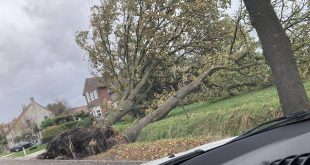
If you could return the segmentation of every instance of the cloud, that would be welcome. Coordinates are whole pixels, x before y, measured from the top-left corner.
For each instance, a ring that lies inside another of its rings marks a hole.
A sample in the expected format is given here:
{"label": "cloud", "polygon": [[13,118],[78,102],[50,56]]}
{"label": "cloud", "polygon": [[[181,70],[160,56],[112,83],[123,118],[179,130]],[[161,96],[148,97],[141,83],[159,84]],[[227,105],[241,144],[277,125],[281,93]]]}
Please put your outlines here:
{"label": "cloud", "polygon": [[83,53],[75,43],[74,38],[75,32],[79,30],[84,30],[89,28],[89,24],[90,6],[97,1],[73,0],[10,0],[4,0],[0,2],[0,101],[0,122],[7,122],[18,116],[21,111],[21,105],[29,102],[29,97],[34,96],[38,103],[44,105],[56,99],[61,98],[67,99],[72,106],[77,106],[85,104],[85,100],[81,96],[85,78],[89,76],[87,62],[84,58]]}

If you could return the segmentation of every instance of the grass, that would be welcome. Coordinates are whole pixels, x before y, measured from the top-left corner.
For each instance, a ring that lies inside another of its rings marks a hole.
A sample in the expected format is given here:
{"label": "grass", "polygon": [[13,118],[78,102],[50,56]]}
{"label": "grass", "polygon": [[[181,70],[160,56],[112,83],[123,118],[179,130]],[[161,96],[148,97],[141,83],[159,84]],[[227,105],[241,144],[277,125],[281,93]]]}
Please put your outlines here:
{"label": "grass", "polygon": [[[241,133],[258,125],[281,115],[280,106],[275,87],[268,88],[254,91],[234,97],[218,101],[201,103],[189,105],[185,107],[185,111],[179,107],[172,110],[166,118],[160,121],[150,124],[142,130],[138,141],[152,141],[162,139],[166,139],[186,137],[197,136],[221,136],[223,137],[240,135]],[[132,123],[125,122],[123,123],[119,123],[113,127],[121,131],[129,127]],[[310,93],[310,82],[306,82],[304,85],[309,96]]]}
{"label": "grass", "polygon": [[0,157],[5,156],[11,154],[7,152],[5,153],[0,153]]}
{"label": "grass", "polygon": [[[29,150],[29,148],[27,149],[26,150],[27,155],[31,154],[35,152],[40,151],[46,148],[47,145],[45,144],[39,144],[41,145],[37,145],[37,148],[32,150]],[[24,156],[24,152],[22,151],[18,151],[20,152],[16,152],[9,156],[12,157],[23,157]]]}

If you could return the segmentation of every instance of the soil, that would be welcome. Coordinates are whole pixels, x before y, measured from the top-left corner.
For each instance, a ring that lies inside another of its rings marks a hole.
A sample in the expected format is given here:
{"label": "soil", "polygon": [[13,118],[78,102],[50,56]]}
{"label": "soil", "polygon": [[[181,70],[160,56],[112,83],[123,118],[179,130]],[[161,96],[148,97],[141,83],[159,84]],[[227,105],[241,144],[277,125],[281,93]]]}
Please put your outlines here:
{"label": "soil", "polygon": [[50,141],[47,147],[47,152],[42,154],[38,156],[38,159],[80,159],[91,155],[95,155],[99,153],[104,152],[113,147],[114,145],[127,143],[126,139],[116,131],[111,128],[74,128],[63,133],[57,136]]}

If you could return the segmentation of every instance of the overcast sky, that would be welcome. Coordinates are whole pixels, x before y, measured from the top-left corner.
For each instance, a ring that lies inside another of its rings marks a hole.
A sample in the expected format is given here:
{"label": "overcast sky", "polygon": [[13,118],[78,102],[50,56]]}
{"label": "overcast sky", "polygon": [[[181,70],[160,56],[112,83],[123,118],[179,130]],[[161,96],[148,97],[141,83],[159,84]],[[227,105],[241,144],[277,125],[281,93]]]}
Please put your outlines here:
{"label": "overcast sky", "polygon": [[72,107],[85,104],[85,100],[81,97],[85,78],[90,77],[87,62],[83,53],[76,44],[74,40],[75,31],[89,29],[89,24],[90,6],[97,1],[85,0],[0,0],[0,122],[7,122],[18,116],[22,109],[22,104],[29,104],[29,97],[33,96],[38,103],[45,106],[56,99],[66,99]]}

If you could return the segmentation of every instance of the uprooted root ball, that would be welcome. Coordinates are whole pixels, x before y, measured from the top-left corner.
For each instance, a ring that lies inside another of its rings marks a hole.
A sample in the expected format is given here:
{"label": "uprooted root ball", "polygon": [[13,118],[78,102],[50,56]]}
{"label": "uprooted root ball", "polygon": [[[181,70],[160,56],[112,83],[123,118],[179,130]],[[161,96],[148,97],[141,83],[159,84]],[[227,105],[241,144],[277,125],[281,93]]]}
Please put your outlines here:
{"label": "uprooted root ball", "polygon": [[117,144],[122,144],[127,142],[124,137],[123,137],[117,132],[111,128],[91,128],[87,129],[83,128],[74,128],[63,133],[57,136],[50,141],[47,147],[47,152],[41,155],[39,158],[44,159],[79,159],[88,156],[97,154],[105,151],[109,149],[113,146]]}

